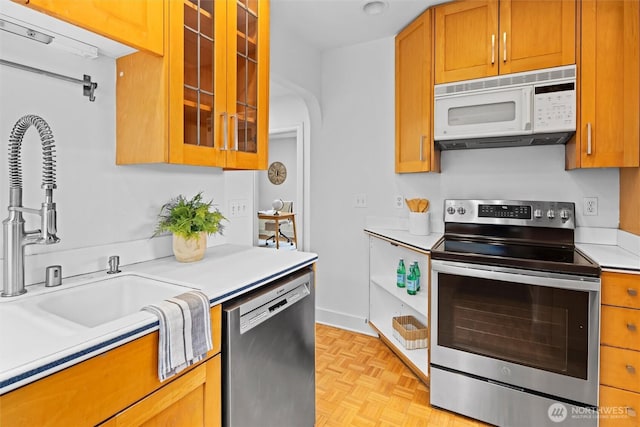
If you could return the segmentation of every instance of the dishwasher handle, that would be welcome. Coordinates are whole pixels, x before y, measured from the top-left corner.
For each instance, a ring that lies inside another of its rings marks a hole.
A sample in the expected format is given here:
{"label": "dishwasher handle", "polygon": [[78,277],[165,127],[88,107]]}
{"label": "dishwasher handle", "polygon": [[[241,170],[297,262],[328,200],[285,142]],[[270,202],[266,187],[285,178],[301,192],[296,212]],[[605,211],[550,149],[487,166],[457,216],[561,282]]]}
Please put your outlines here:
{"label": "dishwasher handle", "polygon": [[272,312],[283,306],[287,304],[287,300],[285,299],[286,300],[282,300],[279,302],[270,307],[269,308],[269,312]]}

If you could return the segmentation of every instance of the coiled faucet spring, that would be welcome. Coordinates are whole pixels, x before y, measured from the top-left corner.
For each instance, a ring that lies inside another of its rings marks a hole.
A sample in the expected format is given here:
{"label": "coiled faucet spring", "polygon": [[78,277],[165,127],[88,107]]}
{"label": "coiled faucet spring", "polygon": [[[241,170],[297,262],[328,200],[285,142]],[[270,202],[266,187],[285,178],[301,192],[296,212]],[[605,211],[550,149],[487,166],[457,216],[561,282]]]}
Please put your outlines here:
{"label": "coiled faucet spring", "polygon": [[26,115],[19,119],[15,124],[12,130],[9,141],[9,178],[10,188],[22,188],[21,146],[25,134],[29,127],[34,126],[39,133],[42,144],[43,167],[42,176],[42,189],[56,189],[55,168],[55,143],[52,132],[49,126],[41,117],[34,115]]}
{"label": "coiled faucet spring", "polygon": [[[3,221],[3,250],[4,254],[3,263],[3,287],[2,296],[16,296],[26,292],[24,281],[24,246],[32,244],[52,244],[60,241],[56,234],[57,230],[56,205],[53,201],[53,190],[57,188],[55,172],[55,143],[52,132],[49,126],[41,117],[34,115],[26,115],[19,119],[14,126],[9,139],[9,154],[8,158],[9,168],[9,217]],[[45,190],[45,199],[40,209],[30,209],[22,206],[22,168],[21,151],[22,141],[26,132],[32,125],[36,128],[40,136],[42,147],[42,183],[41,188]],[[21,213],[38,214],[41,218],[41,230],[25,231],[25,222]]]}

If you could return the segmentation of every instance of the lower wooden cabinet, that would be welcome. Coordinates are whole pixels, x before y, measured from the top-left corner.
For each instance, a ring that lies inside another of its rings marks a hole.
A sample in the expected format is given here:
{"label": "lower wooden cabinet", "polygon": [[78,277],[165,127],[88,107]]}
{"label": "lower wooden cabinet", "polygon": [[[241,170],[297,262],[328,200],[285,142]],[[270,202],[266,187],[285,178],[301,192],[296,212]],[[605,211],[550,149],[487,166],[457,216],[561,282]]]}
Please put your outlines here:
{"label": "lower wooden cabinet", "polygon": [[602,272],[601,309],[600,386],[600,426],[640,426],[640,296],[637,292],[640,288],[640,275],[614,272]]}
{"label": "lower wooden cabinet", "polygon": [[216,427],[221,425],[220,373],[221,367],[221,356],[217,355],[208,361],[178,378],[100,425],[102,427],[175,426],[194,427],[199,426]]}
{"label": "lower wooden cabinet", "polygon": [[211,319],[214,347],[207,355],[205,360],[162,383],[158,379],[157,367],[158,355],[158,332],[149,334],[37,381],[0,396],[0,423],[1,427],[45,426],[68,427],[93,426],[102,424],[106,426],[199,426],[216,427],[221,425],[221,305],[211,308]]}

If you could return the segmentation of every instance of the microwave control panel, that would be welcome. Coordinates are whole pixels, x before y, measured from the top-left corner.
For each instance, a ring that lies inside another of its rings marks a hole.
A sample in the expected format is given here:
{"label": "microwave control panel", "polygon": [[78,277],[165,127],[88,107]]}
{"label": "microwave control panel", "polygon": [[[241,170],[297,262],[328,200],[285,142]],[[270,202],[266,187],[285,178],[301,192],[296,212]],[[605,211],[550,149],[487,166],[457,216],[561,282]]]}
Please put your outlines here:
{"label": "microwave control panel", "polygon": [[570,82],[536,86],[534,88],[533,100],[534,126],[535,132],[550,132],[571,131],[576,129],[576,98],[575,81]]}

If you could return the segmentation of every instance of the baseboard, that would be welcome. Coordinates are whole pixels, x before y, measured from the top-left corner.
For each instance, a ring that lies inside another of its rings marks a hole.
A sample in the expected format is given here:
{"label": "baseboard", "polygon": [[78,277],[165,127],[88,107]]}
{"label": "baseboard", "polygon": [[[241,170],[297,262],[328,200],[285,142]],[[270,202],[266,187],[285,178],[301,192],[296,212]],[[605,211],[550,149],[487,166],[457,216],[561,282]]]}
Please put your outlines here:
{"label": "baseboard", "polygon": [[368,319],[327,309],[316,307],[316,322],[327,325],[354,332],[360,333],[371,336],[378,337],[377,333],[368,325]]}

